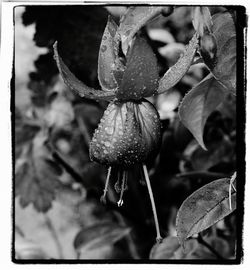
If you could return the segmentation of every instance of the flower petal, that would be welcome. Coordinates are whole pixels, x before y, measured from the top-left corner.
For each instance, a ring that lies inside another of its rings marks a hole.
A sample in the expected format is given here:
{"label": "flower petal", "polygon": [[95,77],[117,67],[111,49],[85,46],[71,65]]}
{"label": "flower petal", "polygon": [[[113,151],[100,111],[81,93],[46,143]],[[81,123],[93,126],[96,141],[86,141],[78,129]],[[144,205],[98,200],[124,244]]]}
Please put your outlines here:
{"label": "flower petal", "polygon": [[118,30],[119,34],[121,37],[122,45],[122,49],[125,55],[126,54],[130,43],[134,36],[147,22],[161,14],[161,13],[164,9],[165,13],[165,14],[172,9],[172,7],[150,6],[130,6],[121,18],[120,21],[120,25]]}
{"label": "flower petal", "polygon": [[118,27],[113,19],[112,19],[109,15],[107,24],[103,34],[99,52],[98,65],[98,77],[100,84],[104,90],[109,91],[117,88],[117,83],[115,77],[113,73],[113,69],[115,68],[115,62],[116,64],[118,42],[116,42],[115,38],[117,30]]}
{"label": "flower petal", "polygon": [[196,51],[198,47],[198,37],[196,33],[190,41],[182,57],[180,57],[176,64],[169,68],[167,72],[165,74],[161,79],[159,83],[158,94],[168,91],[170,89],[179,82],[186,73],[190,67],[193,61]]}
{"label": "flower petal", "polygon": [[99,91],[89,87],[82,82],[78,79],[75,76],[69,69],[65,64],[62,59],[58,53],[57,46],[57,42],[56,42],[53,47],[54,47],[54,56],[60,73],[65,83],[69,88],[82,97],[98,100],[112,100],[115,96],[115,91],[108,91],[110,92],[104,91]]}
{"label": "flower petal", "polygon": [[161,126],[158,113],[154,107],[150,102],[144,100],[139,102],[111,103],[106,110],[97,129],[96,130],[90,145],[90,158],[100,163],[105,164],[110,166],[115,165],[119,165],[125,167],[131,166],[131,165],[144,162],[150,156],[156,153],[160,145],[161,139]]}
{"label": "flower petal", "polygon": [[139,100],[145,97],[151,96],[157,92],[159,76],[158,71],[157,60],[154,53],[153,53],[152,49],[144,38],[137,36],[133,44],[128,53],[127,58],[126,70],[125,70],[120,88],[118,89],[117,96],[118,100]]}

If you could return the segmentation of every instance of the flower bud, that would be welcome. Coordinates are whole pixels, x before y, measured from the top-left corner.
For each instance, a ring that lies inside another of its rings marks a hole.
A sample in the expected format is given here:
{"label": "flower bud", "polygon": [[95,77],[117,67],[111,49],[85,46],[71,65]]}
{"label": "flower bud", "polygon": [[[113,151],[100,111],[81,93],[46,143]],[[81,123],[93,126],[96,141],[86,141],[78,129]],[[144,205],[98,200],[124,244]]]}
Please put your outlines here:
{"label": "flower bud", "polygon": [[217,47],[216,40],[213,34],[209,33],[211,34],[206,34],[201,38],[200,43],[200,51],[205,63],[210,69],[214,68],[214,67],[216,63],[216,59]]}
{"label": "flower bud", "polygon": [[157,152],[161,142],[161,125],[158,112],[150,102],[146,100],[142,100],[137,102],[127,101],[129,102],[116,102],[110,103],[105,112],[98,127],[95,132],[90,145],[90,158],[102,164],[105,164],[110,166],[115,165],[119,165],[124,167],[128,167],[135,164],[144,162],[147,158]]}

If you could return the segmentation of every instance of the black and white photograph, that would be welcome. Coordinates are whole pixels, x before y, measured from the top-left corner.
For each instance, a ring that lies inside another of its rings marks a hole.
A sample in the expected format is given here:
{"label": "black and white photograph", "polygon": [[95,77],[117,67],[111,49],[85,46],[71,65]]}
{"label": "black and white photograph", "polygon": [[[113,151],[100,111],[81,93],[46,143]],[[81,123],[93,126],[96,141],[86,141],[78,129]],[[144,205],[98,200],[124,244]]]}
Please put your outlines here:
{"label": "black and white photograph", "polygon": [[8,210],[12,220],[10,260],[15,264],[47,263],[96,264],[195,264],[238,265],[244,262],[243,231],[249,229],[244,221],[245,169],[246,38],[247,14],[244,5],[182,5],[128,2],[82,3],[74,4],[67,2],[25,4],[17,1],[13,8],[13,32],[12,65],[9,86],[12,162],[12,194],[7,194],[12,200],[12,208]]}

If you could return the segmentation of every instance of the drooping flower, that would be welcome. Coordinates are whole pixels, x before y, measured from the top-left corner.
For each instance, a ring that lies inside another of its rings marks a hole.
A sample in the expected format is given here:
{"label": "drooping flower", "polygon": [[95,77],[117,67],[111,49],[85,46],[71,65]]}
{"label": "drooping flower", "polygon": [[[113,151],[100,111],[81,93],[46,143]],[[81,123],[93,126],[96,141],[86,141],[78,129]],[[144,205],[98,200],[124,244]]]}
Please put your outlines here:
{"label": "drooping flower", "polygon": [[121,38],[118,27],[114,21],[109,17],[102,39],[99,52],[98,67],[98,77],[102,90],[98,91],[87,86],[73,75],[58,54],[57,43],[54,46],[55,57],[59,71],[64,81],[68,87],[83,97],[98,100],[106,100],[110,102],[94,134],[91,142],[89,151],[91,160],[95,161],[108,166],[108,172],[103,195],[101,199],[105,201],[112,169],[114,167],[118,167],[118,180],[115,187],[117,192],[120,192],[120,197],[118,202],[118,206],[123,205],[123,193],[127,189],[128,171],[131,166],[137,166],[142,169],[149,192],[156,226],[157,240],[161,240],[159,227],[153,195],[145,163],[149,158],[154,156],[158,152],[161,142],[161,127],[159,115],[153,104],[144,98],[166,91],[176,84],[183,76],[191,64],[197,47],[197,37],[195,36],[191,41],[183,57],[171,68],[168,71],[160,81],[159,78],[156,58],[151,48],[144,37],[136,34],[125,56],[120,51]]}

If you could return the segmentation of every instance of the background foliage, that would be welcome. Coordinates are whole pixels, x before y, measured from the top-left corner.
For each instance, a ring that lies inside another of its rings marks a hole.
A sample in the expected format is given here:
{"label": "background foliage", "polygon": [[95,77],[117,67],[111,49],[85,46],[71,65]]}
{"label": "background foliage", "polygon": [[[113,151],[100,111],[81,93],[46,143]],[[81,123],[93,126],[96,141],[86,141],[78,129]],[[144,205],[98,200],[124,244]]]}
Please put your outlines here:
{"label": "background foliage", "polygon": [[[150,98],[160,113],[163,129],[163,138],[161,150],[158,156],[147,164],[155,197],[162,233],[165,238],[162,245],[155,245],[155,232],[150,204],[145,184],[136,172],[130,171],[129,192],[125,193],[125,205],[118,209],[116,202],[117,194],[110,192],[110,202],[106,205],[101,204],[99,199],[102,193],[106,171],[105,167],[89,161],[88,148],[91,137],[107,105],[105,102],[98,103],[80,98],[69,91],[60,78],[53,56],[53,45],[56,40],[61,44],[61,53],[66,63],[76,76],[90,86],[99,88],[97,77],[97,63],[99,47],[108,16],[110,12],[118,23],[120,14],[125,11],[126,7],[76,6],[31,6],[24,8],[15,8],[15,188],[15,242],[16,258],[25,259],[148,259],[233,259],[235,255],[236,230],[235,225],[235,212],[202,232],[198,238],[194,236],[188,240],[184,252],[177,239],[175,224],[176,214],[183,201],[196,190],[217,179],[231,177],[236,168],[235,144],[236,140],[235,97],[229,93],[224,100],[208,118],[204,128],[204,141],[209,151],[204,150],[180,121],[177,113],[178,105],[184,95],[210,73],[204,63],[193,64],[188,72],[178,84],[168,93]],[[168,17],[161,17],[148,24],[144,30],[157,57],[161,76],[176,62],[194,32],[191,17],[191,7],[181,7]],[[226,11],[221,7],[210,7],[211,14]],[[218,253],[211,251],[204,243],[204,239]]]}

